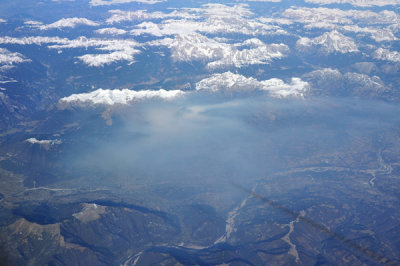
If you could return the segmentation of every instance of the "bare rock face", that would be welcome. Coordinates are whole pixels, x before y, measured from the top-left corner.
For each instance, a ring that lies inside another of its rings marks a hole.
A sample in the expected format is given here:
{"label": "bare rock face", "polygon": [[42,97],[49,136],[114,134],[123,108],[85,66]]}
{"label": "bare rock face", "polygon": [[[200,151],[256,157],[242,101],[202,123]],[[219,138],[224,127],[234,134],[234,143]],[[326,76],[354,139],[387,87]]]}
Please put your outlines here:
{"label": "bare rock face", "polygon": [[98,205],[94,203],[92,204],[84,204],[83,207],[82,211],[78,213],[74,213],[73,216],[77,219],[81,221],[83,223],[85,223],[97,220],[100,218],[100,215],[105,213],[106,209],[104,206],[98,206]]}
{"label": "bare rock face", "polygon": [[60,223],[55,224],[43,225],[32,223],[22,218],[7,227],[2,233],[7,243],[11,243],[6,248],[8,254],[10,254],[9,261],[16,264],[18,263],[31,264],[35,265],[48,263],[50,258],[62,250],[73,250],[74,252],[83,253],[86,248],[74,244],[65,242],[60,230]]}

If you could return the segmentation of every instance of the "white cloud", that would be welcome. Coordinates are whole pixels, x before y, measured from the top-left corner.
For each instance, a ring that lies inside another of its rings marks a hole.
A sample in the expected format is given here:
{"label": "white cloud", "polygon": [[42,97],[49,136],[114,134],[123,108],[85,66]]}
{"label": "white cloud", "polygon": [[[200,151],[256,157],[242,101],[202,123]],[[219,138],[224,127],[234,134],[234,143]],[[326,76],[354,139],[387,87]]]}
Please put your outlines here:
{"label": "white cloud", "polygon": [[100,25],[99,24],[95,22],[85,18],[80,18],[75,17],[71,18],[64,18],[57,21],[53,23],[45,25],[41,25],[37,27],[41,30],[56,29],[66,28],[64,27],[74,28],[78,25],[96,26]]}
{"label": "white cloud", "polygon": [[114,28],[116,27],[113,27],[109,28],[102,28],[95,31],[95,32],[99,34],[110,35],[122,35],[127,33],[127,31],[122,29]]}
{"label": "white cloud", "polygon": [[210,77],[202,80],[196,84],[196,90],[213,92],[222,91],[226,93],[243,92],[249,92],[259,90],[267,91],[272,97],[282,98],[287,97],[303,97],[308,90],[309,84],[303,81],[299,78],[292,78],[289,84],[279,79],[275,78],[263,81],[259,81],[251,77],[248,78],[244,76],[230,72],[226,72],[221,74],[214,74]]}
{"label": "white cloud", "polygon": [[257,39],[252,39],[240,44],[233,44],[221,43],[199,34],[192,34],[188,35],[177,35],[168,45],[172,53],[172,58],[176,61],[184,61],[188,62],[193,61],[202,61],[207,64],[207,67],[212,69],[217,68],[230,67],[228,66],[240,67],[255,64],[269,64],[272,60],[285,57],[288,54],[289,50],[288,46],[281,44],[265,44]]}
{"label": "white cloud", "polygon": [[6,23],[7,21],[3,19],[0,18],[0,23]]}
{"label": "white cloud", "polygon": [[24,141],[32,144],[37,144],[45,146],[56,145],[58,145],[62,143],[62,141],[60,140],[39,140],[35,138],[30,138]]}
{"label": "white cloud", "polygon": [[[196,91],[208,91],[214,93],[219,91],[230,92],[240,92],[260,90],[268,92],[270,96],[279,98],[288,97],[302,97],[308,91],[308,83],[303,81],[299,78],[292,78],[290,83],[286,83],[281,80],[276,78],[262,81],[259,81],[253,78],[247,78],[241,75],[230,72],[226,72],[221,74],[214,74],[208,78],[202,80],[196,84]],[[59,104],[60,108],[65,108],[69,106],[85,106],[104,105],[124,105],[132,103],[154,99],[170,100],[175,99],[189,93],[181,90],[147,90],[137,91],[125,89],[121,90],[116,89],[110,90],[99,89],[88,93],[74,94],[59,100]]]}
{"label": "white cloud", "polygon": [[396,51],[391,51],[387,49],[381,48],[380,48],[376,50],[375,51],[373,54],[373,58],[380,60],[395,62],[400,62],[400,53]]}
{"label": "white cloud", "polygon": [[353,39],[349,37],[347,37],[340,33],[336,31],[327,32],[320,36],[312,39],[304,37],[298,40],[296,44],[296,48],[300,51],[305,52],[314,52],[316,47],[320,53],[326,54],[337,53],[335,52],[343,53],[347,53],[358,52],[358,48]]}
{"label": "white cloud", "polygon": [[90,3],[91,6],[98,6],[109,5],[122,4],[135,2],[137,3],[150,4],[154,4],[166,1],[167,0],[91,0]]}
{"label": "white cloud", "polygon": [[395,5],[399,5],[400,3],[398,0],[305,0],[305,2],[311,3],[324,5],[333,4],[349,4],[354,6],[363,7],[380,6]]}
{"label": "white cloud", "polygon": [[73,94],[67,97],[63,98],[59,101],[61,105],[65,104],[82,105],[103,105],[128,104],[135,101],[140,101],[152,99],[159,99],[170,100],[180,96],[184,96],[185,92],[178,90],[172,90],[168,91],[163,89],[155,91],[151,90],[147,90],[137,91],[125,89],[121,90],[116,89],[114,90],[107,90],[99,89],[89,93]]}
{"label": "white cloud", "polygon": [[30,21],[25,21],[24,23],[25,25],[36,26],[43,25],[43,23],[39,21],[29,20]]}
{"label": "white cloud", "polygon": [[4,48],[0,48],[0,71],[5,71],[9,69],[14,67],[15,63],[16,64],[27,62],[30,62],[30,60],[25,58],[22,54],[16,52],[12,52]]}

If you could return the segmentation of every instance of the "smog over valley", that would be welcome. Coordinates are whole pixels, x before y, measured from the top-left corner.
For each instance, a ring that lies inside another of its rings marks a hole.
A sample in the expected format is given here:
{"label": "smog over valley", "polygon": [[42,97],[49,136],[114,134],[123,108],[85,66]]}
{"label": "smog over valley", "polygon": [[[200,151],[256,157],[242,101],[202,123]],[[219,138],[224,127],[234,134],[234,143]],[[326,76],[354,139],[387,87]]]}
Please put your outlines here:
{"label": "smog over valley", "polygon": [[0,265],[344,265],[400,265],[400,0],[244,0],[222,1],[188,0],[1,0],[0,5]]}

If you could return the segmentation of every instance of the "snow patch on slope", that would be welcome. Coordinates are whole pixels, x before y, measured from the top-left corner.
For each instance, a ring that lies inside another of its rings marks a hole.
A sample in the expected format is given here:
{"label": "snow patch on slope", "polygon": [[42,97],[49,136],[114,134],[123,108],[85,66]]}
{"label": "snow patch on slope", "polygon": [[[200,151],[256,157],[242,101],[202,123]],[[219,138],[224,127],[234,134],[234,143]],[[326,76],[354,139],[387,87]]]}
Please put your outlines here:
{"label": "snow patch on slope", "polygon": [[109,28],[102,28],[95,31],[95,32],[99,34],[110,35],[122,35],[127,33],[127,31],[122,29],[114,28],[116,27],[113,27]]}
{"label": "snow patch on slope", "polygon": [[216,91],[229,92],[246,92],[258,90],[261,90],[269,92],[270,96],[278,98],[291,97],[303,97],[307,91],[309,86],[308,83],[303,81],[299,78],[292,78],[290,83],[286,83],[279,79],[275,78],[267,80],[261,81],[251,77],[248,78],[244,76],[230,72],[226,72],[221,74],[214,74],[208,78],[202,80],[196,84],[196,90],[201,91],[218,92]]}
{"label": "snow patch on slope", "polygon": [[145,4],[154,4],[166,1],[167,0],[91,0],[89,4],[92,6],[104,6],[120,4],[133,3],[133,2]]}
{"label": "snow patch on slope", "polygon": [[91,20],[84,18],[80,18],[74,17],[72,18],[64,18],[57,21],[53,23],[46,25],[41,25],[37,27],[41,30],[58,29],[69,27],[67,28],[74,28],[79,25],[96,26],[100,25],[99,24]]}
{"label": "snow patch on slope", "polygon": [[400,3],[398,0],[305,0],[305,2],[311,3],[324,5],[335,4],[349,4],[354,6],[363,7],[383,6],[392,5],[399,5]]}
{"label": "snow patch on slope", "polygon": [[66,38],[54,37],[47,37],[37,36],[17,38],[6,36],[0,38],[0,44],[37,45],[47,44],[47,48],[60,50],[64,49],[81,48],[86,48],[92,47],[102,52],[106,52],[107,53],[92,54],[88,54],[76,57],[90,66],[94,66],[98,67],[118,61],[123,60],[129,61],[130,63],[134,63],[134,55],[140,53],[140,50],[134,48],[139,45],[135,40],[112,39],[102,39],[81,37],[71,40]]}
{"label": "snow patch on slope", "polygon": [[300,51],[305,52],[314,52],[316,48],[321,53],[325,54],[340,53],[353,53],[359,51],[357,46],[352,38],[345,36],[337,31],[330,31],[332,32],[327,32],[320,36],[312,39],[304,37],[298,40],[296,44],[296,48]]}
{"label": "snow patch on slope", "polygon": [[373,54],[373,58],[380,60],[387,61],[396,62],[400,62],[400,53],[396,51],[391,51],[387,49],[382,48],[378,48]]}
{"label": "snow patch on slope", "polygon": [[17,64],[18,64],[26,62],[30,62],[32,60],[27,59],[21,54],[16,52],[12,52],[4,48],[0,48],[0,71],[3,71],[14,67],[16,63]]}
{"label": "snow patch on slope", "polygon": [[[210,39],[202,35],[194,33],[196,34],[184,35],[177,35],[168,45],[172,53],[172,58],[176,61],[182,61],[186,62],[195,61],[200,61],[207,63],[207,67],[211,69],[222,68],[232,66],[239,67],[257,64],[267,64],[271,62],[275,59],[279,59],[285,57],[289,52],[288,46],[284,44],[266,44],[257,39],[252,39],[240,44],[230,44],[218,42],[214,39]],[[243,47],[251,47],[249,48],[241,48]]]}

